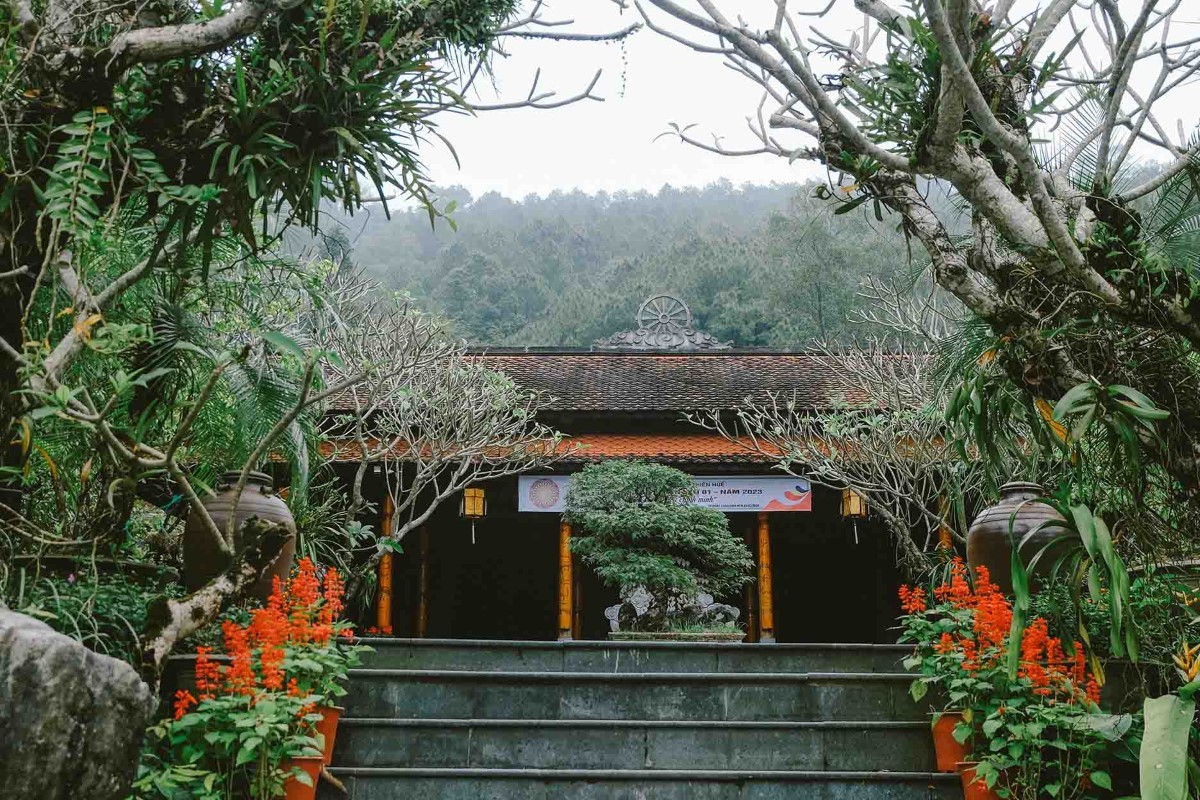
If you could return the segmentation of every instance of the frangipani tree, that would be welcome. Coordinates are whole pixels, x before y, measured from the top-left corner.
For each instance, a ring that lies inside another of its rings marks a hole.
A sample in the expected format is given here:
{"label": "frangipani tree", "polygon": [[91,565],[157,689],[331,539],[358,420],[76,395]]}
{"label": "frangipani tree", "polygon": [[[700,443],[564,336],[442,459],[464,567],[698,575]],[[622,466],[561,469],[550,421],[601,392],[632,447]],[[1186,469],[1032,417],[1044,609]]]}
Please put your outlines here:
{"label": "frangipani tree", "polygon": [[[362,491],[365,477],[372,471],[381,470],[390,513],[388,536],[379,540],[379,554],[397,547],[407,534],[424,523],[441,504],[472,484],[544,467],[569,452],[561,434],[537,420],[537,416],[554,398],[519,387],[508,377],[491,369],[460,340],[454,340],[440,327],[425,341],[422,369],[381,374],[379,378],[356,383],[335,397],[326,434],[338,449],[358,463],[351,481],[351,507],[356,514],[373,507]],[[413,317],[399,312],[409,301],[386,296],[377,285],[356,304],[340,311],[338,329],[330,331],[329,347],[349,356],[345,366],[330,365],[329,376],[336,381],[354,370],[349,364],[390,364],[412,336]]]}
{"label": "frangipani tree", "polygon": [[[836,0],[821,9],[781,0],[734,4],[707,0],[632,0],[647,26],[691,49],[722,59],[763,98],[749,125],[761,153],[820,162],[830,173],[828,194],[845,208],[873,208],[880,219],[889,212],[929,256],[933,278],[991,332],[965,364],[985,355],[988,369],[1050,409],[1077,385],[1129,386],[1147,400],[1106,394],[1113,401],[1086,418],[1118,436],[1125,463],[1132,448],[1147,453],[1166,492],[1177,486],[1191,500],[1200,488],[1200,408],[1194,388],[1200,379],[1193,351],[1200,343],[1200,313],[1194,244],[1200,210],[1200,152],[1194,130],[1175,129],[1161,115],[1185,102],[1200,64],[1200,46],[1182,24],[1182,2],[1087,2],[1057,0],[1041,5],[1005,0],[987,8],[974,0],[921,0],[908,7],[877,0],[854,0],[864,22],[856,32],[840,37],[821,31]],[[1154,435],[1123,414],[1128,406],[1170,410]],[[962,199],[955,216],[936,213],[928,194],[941,186]],[[1133,169],[1148,152],[1166,160],[1156,171]],[[685,127],[675,128],[682,140],[721,151]],[[1083,419],[1086,409],[1077,407],[1068,418]]]}

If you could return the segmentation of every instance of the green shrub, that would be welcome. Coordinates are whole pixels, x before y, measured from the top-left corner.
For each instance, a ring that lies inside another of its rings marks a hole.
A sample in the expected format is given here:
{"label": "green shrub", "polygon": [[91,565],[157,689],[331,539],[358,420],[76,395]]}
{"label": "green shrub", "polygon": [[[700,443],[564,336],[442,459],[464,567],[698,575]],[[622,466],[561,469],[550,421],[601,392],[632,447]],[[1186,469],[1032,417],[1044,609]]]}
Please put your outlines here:
{"label": "green shrub", "polygon": [[692,478],[679,470],[656,464],[612,461],[587,467],[574,477],[566,500],[568,520],[579,529],[570,546],[606,585],[617,589],[624,598],[637,587],[644,587],[665,610],[681,607],[702,591],[718,597],[732,595],[751,579],[753,560],[745,544],[730,533],[724,513],[692,505],[694,486]]}
{"label": "green shrub", "polygon": [[48,576],[34,577],[26,572],[17,572],[11,578],[9,602],[17,610],[44,622],[56,630],[79,641],[93,651],[124,660],[136,666],[140,661],[139,639],[146,623],[146,609],[151,599],[164,594],[180,595],[180,590],[177,586],[148,584],[119,574],[104,574],[82,571],[64,576]]}

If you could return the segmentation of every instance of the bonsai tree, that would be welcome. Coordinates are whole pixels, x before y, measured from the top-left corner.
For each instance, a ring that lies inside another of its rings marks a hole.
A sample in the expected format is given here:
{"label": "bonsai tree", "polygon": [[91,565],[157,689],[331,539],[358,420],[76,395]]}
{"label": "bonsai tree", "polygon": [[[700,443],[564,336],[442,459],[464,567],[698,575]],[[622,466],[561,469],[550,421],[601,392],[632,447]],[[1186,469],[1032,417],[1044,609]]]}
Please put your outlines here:
{"label": "bonsai tree", "polygon": [[693,505],[694,488],[691,476],[667,466],[638,462],[611,461],[589,466],[575,476],[566,500],[567,518],[579,531],[570,546],[607,586],[616,588],[625,602],[640,588],[649,595],[650,611],[643,615],[642,626],[657,627],[696,621],[696,596],[704,592],[717,597],[733,594],[751,579],[752,559],[747,546],[730,533],[724,513]]}

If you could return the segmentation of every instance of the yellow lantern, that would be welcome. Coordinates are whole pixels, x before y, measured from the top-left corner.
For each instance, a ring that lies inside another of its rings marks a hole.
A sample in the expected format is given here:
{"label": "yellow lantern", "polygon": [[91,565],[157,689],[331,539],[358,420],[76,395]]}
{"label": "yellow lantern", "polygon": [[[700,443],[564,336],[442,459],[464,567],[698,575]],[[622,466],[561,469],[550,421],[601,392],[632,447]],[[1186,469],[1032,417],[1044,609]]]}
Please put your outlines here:
{"label": "yellow lantern", "polygon": [[867,501],[866,497],[852,488],[846,487],[842,492],[841,515],[852,520],[855,542],[859,543],[857,524],[858,519],[867,517]]}
{"label": "yellow lantern", "polygon": [[475,544],[475,521],[485,517],[487,511],[486,498],[484,489],[477,487],[467,487],[463,491],[459,512],[460,516],[471,521],[472,543]]}
{"label": "yellow lantern", "polygon": [[867,517],[867,502],[866,497],[850,487],[846,487],[842,492],[841,513],[843,517],[854,519],[863,518]]}

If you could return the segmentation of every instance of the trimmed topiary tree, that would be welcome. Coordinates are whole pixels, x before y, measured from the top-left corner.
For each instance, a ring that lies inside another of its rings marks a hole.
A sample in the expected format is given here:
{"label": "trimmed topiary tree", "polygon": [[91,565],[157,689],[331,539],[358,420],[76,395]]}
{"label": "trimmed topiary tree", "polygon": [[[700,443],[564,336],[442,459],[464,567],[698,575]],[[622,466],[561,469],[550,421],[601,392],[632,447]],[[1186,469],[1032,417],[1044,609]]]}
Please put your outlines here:
{"label": "trimmed topiary tree", "polygon": [[668,626],[694,605],[697,594],[708,593],[716,597],[732,595],[750,580],[754,562],[746,545],[730,533],[724,513],[693,505],[694,485],[691,476],[667,466],[639,462],[611,461],[589,466],[574,477],[566,501],[566,517],[579,532],[571,541],[571,550],[625,601],[640,587],[650,595],[656,612],[645,616],[642,624]]}

